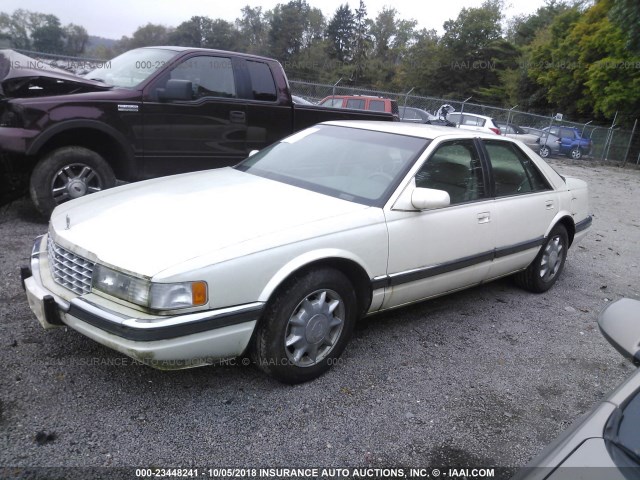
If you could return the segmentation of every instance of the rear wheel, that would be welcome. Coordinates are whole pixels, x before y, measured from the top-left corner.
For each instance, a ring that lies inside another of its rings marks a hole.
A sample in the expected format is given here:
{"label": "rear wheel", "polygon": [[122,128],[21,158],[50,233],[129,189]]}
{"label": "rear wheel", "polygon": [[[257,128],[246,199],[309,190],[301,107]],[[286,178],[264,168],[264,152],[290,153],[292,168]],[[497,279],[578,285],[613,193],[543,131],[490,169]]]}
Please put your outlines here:
{"label": "rear wheel", "polygon": [[356,321],[357,302],[352,283],[340,272],[330,268],[321,268],[291,279],[278,291],[275,298],[266,309],[264,317],[258,327],[254,347],[254,359],[259,367],[268,374],[285,383],[293,384],[305,382],[318,377],[334,365],[346,346]]}
{"label": "rear wheel", "polygon": [[112,169],[106,161],[98,153],[83,147],[71,146],[54,150],[41,159],[35,167],[31,175],[30,186],[30,193],[32,200],[38,211],[48,217],[56,206],[69,200],[115,186],[116,179]]}
{"label": "rear wheel", "polygon": [[517,284],[527,290],[537,293],[541,293],[547,291],[555,284],[563,269],[568,249],[568,236],[566,228],[560,223],[553,228],[535,259],[524,271],[517,273],[514,277]]}

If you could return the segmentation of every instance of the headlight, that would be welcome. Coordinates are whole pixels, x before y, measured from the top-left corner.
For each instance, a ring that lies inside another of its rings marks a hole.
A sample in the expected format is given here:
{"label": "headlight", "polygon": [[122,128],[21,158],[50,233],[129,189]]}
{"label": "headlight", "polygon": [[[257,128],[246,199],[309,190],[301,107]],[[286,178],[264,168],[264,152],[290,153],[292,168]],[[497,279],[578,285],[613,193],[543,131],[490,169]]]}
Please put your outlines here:
{"label": "headlight", "polygon": [[174,283],[155,283],[119,272],[96,263],[92,277],[92,288],[109,295],[135,304],[157,310],[171,310],[205,305],[208,299],[207,286],[206,282],[201,281]]}

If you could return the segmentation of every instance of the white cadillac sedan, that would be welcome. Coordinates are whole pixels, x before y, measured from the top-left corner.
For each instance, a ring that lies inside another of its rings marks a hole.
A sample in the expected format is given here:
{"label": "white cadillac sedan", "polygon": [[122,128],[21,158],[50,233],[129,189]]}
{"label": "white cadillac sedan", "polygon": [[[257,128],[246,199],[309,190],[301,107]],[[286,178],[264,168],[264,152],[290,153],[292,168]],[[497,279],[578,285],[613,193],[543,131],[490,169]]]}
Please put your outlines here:
{"label": "white cadillac sedan", "polygon": [[21,272],[31,308],[44,328],[66,325],[102,344],[156,368],[171,369],[210,364],[248,353],[266,373],[286,383],[310,381],[330,368],[344,350],[357,318],[410,304],[513,274],[518,284],[532,292],[544,292],[556,282],[563,268],[568,248],[583,237],[591,223],[585,182],[560,176],[524,144],[508,138],[443,127],[380,122],[327,122],[294,134],[232,167],[162,178],[108,190],[62,204],[52,214],[48,234],[36,239],[29,266]]}

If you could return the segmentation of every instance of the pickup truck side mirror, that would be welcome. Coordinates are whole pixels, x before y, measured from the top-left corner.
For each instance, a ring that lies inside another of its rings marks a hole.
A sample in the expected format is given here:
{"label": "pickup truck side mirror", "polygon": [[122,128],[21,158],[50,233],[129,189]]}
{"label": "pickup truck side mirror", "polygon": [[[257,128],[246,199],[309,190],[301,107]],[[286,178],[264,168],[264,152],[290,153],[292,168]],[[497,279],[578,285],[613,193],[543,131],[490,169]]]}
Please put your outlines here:
{"label": "pickup truck side mirror", "polygon": [[193,89],[191,81],[178,79],[171,79],[166,82],[166,87],[157,89],[158,100],[189,100],[193,99]]}

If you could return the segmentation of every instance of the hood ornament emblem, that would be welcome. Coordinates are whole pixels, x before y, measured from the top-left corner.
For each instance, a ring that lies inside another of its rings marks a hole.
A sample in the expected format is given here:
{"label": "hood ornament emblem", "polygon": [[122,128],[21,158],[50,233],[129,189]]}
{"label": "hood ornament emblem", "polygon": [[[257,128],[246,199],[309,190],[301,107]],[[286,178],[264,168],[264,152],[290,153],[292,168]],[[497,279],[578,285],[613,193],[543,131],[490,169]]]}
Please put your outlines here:
{"label": "hood ornament emblem", "polygon": [[66,216],[66,230],[70,230],[71,220],[68,214]]}

